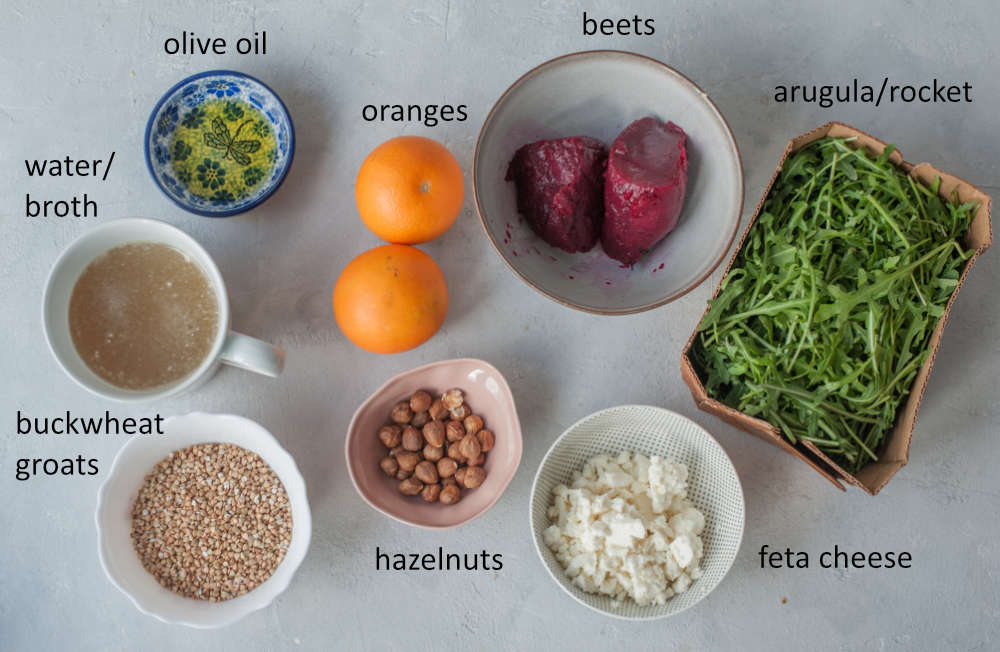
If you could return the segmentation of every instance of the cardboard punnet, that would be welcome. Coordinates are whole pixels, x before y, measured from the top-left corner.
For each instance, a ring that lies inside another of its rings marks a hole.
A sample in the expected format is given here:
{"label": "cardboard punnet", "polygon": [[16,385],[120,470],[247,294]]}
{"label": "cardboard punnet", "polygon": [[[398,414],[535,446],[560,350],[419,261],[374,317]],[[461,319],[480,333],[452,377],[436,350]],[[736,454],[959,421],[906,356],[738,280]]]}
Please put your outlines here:
{"label": "cardboard punnet", "polygon": [[[930,353],[916,376],[907,399],[898,412],[895,426],[883,445],[878,460],[867,465],[855,475],[849,473],[809,442],[803,442],[793,445],[782,436],[778,428],[766,421],[735,410],[708,396],[688,354],[697,334],[697,327],[682,351],[681,362],[682,376],[699,408],[717,416],[734,426],[768,441],[807,463],[841,490],[845,488],[841,481],[857,486],[874,497],[897,471],[907,463],[916,418],[951,308],[968,274],[978,257],[992,245],[991,198],[979,189],[958,177],[939,170],[928,163],[911,164],[903,160],[900,150],[895,150],[889,158],[902,170],[926,186],[930,186],[937,177],[941,178],[940,195],[949,198],[954,190],[961,202],[975,202],[979,205],[962,243],[974,252],[964,265],[958,284],[934,330],[929,343]],[[827,136],[857,138],[853,143],[879,155],[888,144],[843,123],[831,122],[790,140],[741,238],[728,263],[723,279],[727,276],[760,212],[763,204],[789,155],[811,142]],[[721,280],[712,297],[716,297],[721,288]]]}

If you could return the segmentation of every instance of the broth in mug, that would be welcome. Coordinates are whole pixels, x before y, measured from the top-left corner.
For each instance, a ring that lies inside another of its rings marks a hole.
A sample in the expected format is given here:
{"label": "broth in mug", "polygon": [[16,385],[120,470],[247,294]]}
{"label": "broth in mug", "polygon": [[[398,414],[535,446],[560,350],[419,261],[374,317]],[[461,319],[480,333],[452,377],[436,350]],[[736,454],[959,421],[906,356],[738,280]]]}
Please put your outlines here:
{"label": "broth in mug", "polygon": [[74,286],[69,307],[69,327],[75,348],[90,370],[113,386],[130,390],[147,390],[174,383],[193,373],[211,352],[219,327],[218,297],[209,280],[196,263],[180,251],[166,244],[151,242],[135,242],[117,246],[101,254],[88,265]]}

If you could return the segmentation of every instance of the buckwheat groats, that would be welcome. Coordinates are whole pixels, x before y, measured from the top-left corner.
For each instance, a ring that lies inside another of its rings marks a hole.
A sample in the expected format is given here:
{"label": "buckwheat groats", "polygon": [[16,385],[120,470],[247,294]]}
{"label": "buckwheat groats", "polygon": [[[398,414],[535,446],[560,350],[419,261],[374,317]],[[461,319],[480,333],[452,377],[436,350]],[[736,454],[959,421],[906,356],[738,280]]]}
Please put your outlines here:
{"label": "buckwheat groats", "polygon": [[186,597],[211,601],[229,600],[251,591],[270,577],[281,562],[291,541],[292,517],[288,496],[279,478],[261,457],[248,450],[232,444],[202,443],[176,451],[157,464],[146,477],[133,506],[131,536],[142,565],[164,587]]}

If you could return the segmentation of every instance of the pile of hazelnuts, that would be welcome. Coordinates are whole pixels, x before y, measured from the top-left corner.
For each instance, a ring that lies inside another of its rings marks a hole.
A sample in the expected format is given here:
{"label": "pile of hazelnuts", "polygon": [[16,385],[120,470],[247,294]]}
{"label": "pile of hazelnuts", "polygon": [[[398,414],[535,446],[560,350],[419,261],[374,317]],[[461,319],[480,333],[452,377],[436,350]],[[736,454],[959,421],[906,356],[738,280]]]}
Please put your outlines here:
{"label": "pile of hazelnuts", "polygon": [[422,390],[415,392],[409,399],[395,404],[389,417],[393,423],[379,428],[378,437],[389,453],[379,461],[380,467],[386,475],[399,481],[398,489],[403,494],[413,496],[420,495],[427,503],[440,502],[447,505],[457,503],[461,498],[461,489],[473,489],[481,485],[487,476],[484,466],[486,455],[495,445],[494,433],[484,428],[484,421],[480,416],[473,414],[461,389],[455,388],[447,391],[438,399],[433,399],[430,393]]}

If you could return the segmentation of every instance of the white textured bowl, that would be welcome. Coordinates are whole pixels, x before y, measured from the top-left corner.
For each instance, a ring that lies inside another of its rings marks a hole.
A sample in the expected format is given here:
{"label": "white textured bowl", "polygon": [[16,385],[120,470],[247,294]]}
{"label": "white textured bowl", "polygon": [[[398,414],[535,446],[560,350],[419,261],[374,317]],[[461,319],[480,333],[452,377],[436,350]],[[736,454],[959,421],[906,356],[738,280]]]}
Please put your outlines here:
{"label": "white textured bowl", "polygon": [[[475,205],[485,230],[501,257],[528,284],[556,301],[581,310],[603,314],[624,314],[647,310],[681,297],[706,279],[725,256],[737,232],[743,205],[743,175],[738,147],[726,121],[707,95],[685,76],[661,62],[629,52],[593,51],[570,54],[544,63],[522,76],[501,96],[485,120],[477,141],[473,170]],[[689,168],[685,202],[677,227],[630,269],[605,255],[599,244],[587,253],[571,254],[546,244],[517,213],[514,183],[505,181],[508,164],[520,146],[542,139],[584,135],[598,138],[609,146],[625,126],[647,115],[674,122],[687,132]]]}
{"label": "white textured bowl", "polygon": [[[631,620],[650,620],[674,615],[700,602],[719,584],[730,568],[740,547],[744,529],[745,509],[742,488],[730,459],[712,436],[688,418],[659,407],[629,405],[610,408],[592,414],[573,425],[557,439],[546,454],[535,477],[531,495],[530,517],[534,543],[543,563],[551,576],[568,594],[582,604],[605,615]],[[541,536],[550,523],[546,513],[552,502],[552,490],[559,484],[570,484],[574,471],[580,471],[587,459],[602,453],[618,453],[623,451],[637,452],[648,456],[655,455],[685,464],[689,471],[688,498],[705,515],[706,525],[701,537],[704,543],[703,574],[688,590],[670,599],[663,605],[640,606],[628,599],[617,604],[610,596],[586,593],[572,583]]]}
{"label": "white textured bowl", "polygon": [[[293,459],[267,430],[251,420],[239,416],[193,413],[164,419],[164,435],[135,435],[121,448],[99,493],[95,517],[98,534],[98,548],[101,564],[110,581],[131,599],[138,609],[167,623],[205,629],[225,626],[269,604],[286,589],[307,551],[311,536],[311,518],[304,481]],[[131,540],[131,509],[145,477],[155,465],[174,451],[196,444],[210,442],[231,443],[257,453],[279,477],[289,498],[293,522],[291,543],[282,561],[271,577],[252,591],[236,598],[221,602],[202,601],[184,597],[163,587],[143,568]]]}

